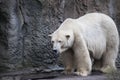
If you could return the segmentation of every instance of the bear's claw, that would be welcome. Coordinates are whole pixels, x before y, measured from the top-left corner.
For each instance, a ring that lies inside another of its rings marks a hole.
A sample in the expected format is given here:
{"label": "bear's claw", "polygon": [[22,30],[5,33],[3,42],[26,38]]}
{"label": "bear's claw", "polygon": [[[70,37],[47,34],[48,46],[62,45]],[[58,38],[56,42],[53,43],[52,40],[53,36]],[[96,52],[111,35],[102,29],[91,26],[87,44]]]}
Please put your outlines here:
{"label": "bear's claw", "polygon": [[82,72],[75,72],[76,75],[84,76],[88,76],[89,73],[86,71]]}

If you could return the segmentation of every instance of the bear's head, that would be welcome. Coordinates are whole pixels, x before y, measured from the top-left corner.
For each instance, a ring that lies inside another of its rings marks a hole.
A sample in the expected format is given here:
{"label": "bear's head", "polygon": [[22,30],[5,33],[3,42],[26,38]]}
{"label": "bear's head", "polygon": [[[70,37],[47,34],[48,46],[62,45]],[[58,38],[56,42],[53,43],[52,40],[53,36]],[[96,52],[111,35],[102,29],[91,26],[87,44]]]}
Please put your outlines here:
{"label": "bear's head", "polygon": [[48,36],[51,36],[51,41],[53,45],[53,51],[55,51],[57,53],[61,53],[67,50],[72,47],[74,40],[74,38],[73,31],[69,30],[64,30],[66,31],[56,31]]}

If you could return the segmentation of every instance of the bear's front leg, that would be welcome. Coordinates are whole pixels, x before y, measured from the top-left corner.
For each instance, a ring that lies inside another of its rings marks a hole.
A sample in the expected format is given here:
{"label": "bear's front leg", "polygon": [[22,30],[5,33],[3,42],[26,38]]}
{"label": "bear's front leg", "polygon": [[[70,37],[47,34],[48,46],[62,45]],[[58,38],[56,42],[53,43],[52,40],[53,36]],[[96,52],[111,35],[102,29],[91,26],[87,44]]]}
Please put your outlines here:
{"label": "bear's front leg", "polygon": [[77,73],[76,71],[75,74],[83,76],[88,76],[86,75],[90,74],[92,66],[92,62],[90,58],[90,55],[85,42],[82,36],[77,36],[75,39],[75,41],[73,47],[74,54],[75,64],[77,69]]}
{"label": "bear's front leg", "polygon": [[91,60],[89,57],[88,53],[85,52],[80,49],[79,48],[76,52],[75,50],[75,56],[74,54],[75,60],[77,71],[76,70],[75,74],[83,76],[88,76],[86,75],[90,74],[92,65]]}
{"label": "bear's front leg", "polygon": [[73,54],[74,54],[72,50],[70,49],[68,49],[68,50],[64,52],[61,54],[62,62],[65,68],[63,72],[61,73],[68,74],[72,74],[73,72],[73,68],[74,64],[73,61],[74,63]]}

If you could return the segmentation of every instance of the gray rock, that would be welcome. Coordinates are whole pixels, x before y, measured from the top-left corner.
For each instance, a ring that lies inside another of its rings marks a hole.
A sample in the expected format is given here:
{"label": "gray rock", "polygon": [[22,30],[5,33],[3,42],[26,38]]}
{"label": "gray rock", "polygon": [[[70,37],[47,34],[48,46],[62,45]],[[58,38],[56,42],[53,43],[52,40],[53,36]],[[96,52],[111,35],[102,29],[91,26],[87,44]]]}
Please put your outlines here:
{"label": "gray rock", "polygon": [[[76,18],[89,12],[95,12],[93,11],[102,12],[109,15],[115,20],[117,24],[119,30],[119,23],[120,25],[119,18],[119,10],[120,12],[119,4],[120,0],[88,0],[90,1],[84,0],[0,0],[0,52],[0,72],[10,71],[17,70],[30,67],[38,67],[49,68],[49,66],[56,66],[57,62],[58,55],[54,54],[52,50],[52,46],[50,42],[50,38],[47,36],[51,33],[56,30],[59,26],[67,17]],[[119,59],[118,57],[117,63],[119,63]],[[51,67],[55,70],[57,68]],[[120,66],[120,64],[117,65]]]}

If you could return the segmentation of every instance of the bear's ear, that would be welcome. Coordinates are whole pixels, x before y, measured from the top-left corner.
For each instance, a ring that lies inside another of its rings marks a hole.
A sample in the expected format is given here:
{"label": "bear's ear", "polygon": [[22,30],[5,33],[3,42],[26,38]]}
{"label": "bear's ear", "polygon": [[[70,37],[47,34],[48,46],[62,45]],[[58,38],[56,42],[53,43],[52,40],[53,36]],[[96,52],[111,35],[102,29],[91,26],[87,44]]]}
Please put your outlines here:
{"label": "bear's ear", "polygon": [[66,38],[69,39],[70,37],[70,35],[66,35]]}

